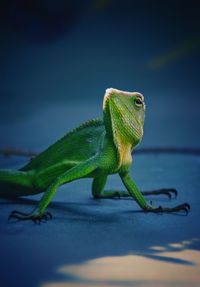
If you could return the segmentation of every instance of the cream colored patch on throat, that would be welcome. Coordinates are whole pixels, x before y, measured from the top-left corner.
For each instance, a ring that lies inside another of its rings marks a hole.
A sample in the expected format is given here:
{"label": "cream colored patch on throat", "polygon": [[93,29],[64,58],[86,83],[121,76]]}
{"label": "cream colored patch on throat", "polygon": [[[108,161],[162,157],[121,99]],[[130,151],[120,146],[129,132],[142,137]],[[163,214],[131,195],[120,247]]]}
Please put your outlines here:
{"label": "cream colored patch on throat", "polygon": [[130,165],[132,161],[131,150],[131,145],[127,145],[125,146],[121,146],[119,151],[120,155],[120,165],[124,166],[125,165]]}

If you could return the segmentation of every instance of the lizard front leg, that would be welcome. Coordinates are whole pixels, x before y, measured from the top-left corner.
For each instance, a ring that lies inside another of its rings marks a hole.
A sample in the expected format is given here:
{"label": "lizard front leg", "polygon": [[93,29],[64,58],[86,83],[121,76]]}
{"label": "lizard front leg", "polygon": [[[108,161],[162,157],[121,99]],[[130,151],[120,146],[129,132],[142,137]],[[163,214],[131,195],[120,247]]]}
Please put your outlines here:
{"label": "lizard front leg", "polygon": [[124,191],[105,190],[104,189],[107,179],[107,175],[103,173],[99,173],[94,179],[92,185],[92,194],[95,199],[108,199],[119,198],[124,196],[126,197],[131,195],[128,192]]}
{"label": "lizard front leg", "polygon": [[98,164],[98,158],[92,158],[72,168],[66,172],[60,175],[49,187],[42,197],[38,205],[32,212],[28,214],[17,211],[14,211],[10,214],[9,219],[11,218],[15,218],[19,220],[31,220],[36,221],[34,222],[40,221],[43,219],[47,219],[52,217],[50,213],[45,211],[47,207],[54,195],[58,188],[63,184],[82,178],[86,176],[92,172],[97,168]]}
{"label": "lizard front leg", "polygon": [[186,203],[170,208],[162,207],[163,206],[155,207],[154,207],[148,204],[145,199],[141,192],[140,192],[128,173],[124,174],[120,174],[120,176],[122,180],[123,183],[132,197],[135,199],[138,204],[144,211],[149,212],[161,213],[166,212],[170,213],[173,212],[186,211],[184,212],[188,213],[190,209],[190,205]]}
{"label": "lizard front leg", "polygon": [[[110,190],[104,190],[105,185],[107,180],[107,175],[102,173],[103,174],[100,174],[94,178],[92,186],[92,194],[94,198],[104,198],[109,199],[125,197],[130,197],[133,195],[129,194],[131,193],[126,191]],[[170,200],[174,195],[175,197],[177,196],[177,192],[175,189],[171,188],[172,189],[162,189],[151,191],[145,191],[140,193],[144,196],[157,195],[166,195]]]}

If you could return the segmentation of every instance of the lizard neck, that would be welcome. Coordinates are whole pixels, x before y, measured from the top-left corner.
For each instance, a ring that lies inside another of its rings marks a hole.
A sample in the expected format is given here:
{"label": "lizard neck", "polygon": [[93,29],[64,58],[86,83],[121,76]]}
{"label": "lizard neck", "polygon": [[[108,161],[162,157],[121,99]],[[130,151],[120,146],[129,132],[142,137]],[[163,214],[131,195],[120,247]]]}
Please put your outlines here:
{"label": "lizard neck", "polygon": [[112,126],[109,124],[105,125],[106,132],[106,136],[108,139],[108,140],[112,142],[116,149],[118,157],[118,168],[120,168],[123,166],[130,166],[131,162],[132,162],[132,158],[131,154],[133,146],[137,144],[134,144],[130,141],[123,137],[121,133],[121,129],[120,129],[115,121],[112,121]]}

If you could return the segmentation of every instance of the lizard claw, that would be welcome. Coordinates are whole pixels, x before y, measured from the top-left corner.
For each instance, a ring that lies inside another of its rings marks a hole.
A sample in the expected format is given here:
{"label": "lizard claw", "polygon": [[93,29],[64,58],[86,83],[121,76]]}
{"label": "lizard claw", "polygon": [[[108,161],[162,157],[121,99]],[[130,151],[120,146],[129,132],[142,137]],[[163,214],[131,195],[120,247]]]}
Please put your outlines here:
{"label": "lizard claw", "polygon": [[49,212],[48,211],[43,213],[38,213],[34,212],[30,213],[26,213],[15,210],[11,212],[8,218],[8,220],[12,219],[13,218],[20,220],[31,220],[35,223],[39,223],[43,220],[45,221],[49,219],[52,219],[52,214]]}
{"label": "lizard claw", "polygon": [[171,208],[167,208],[160,206],[156,208],[151,208],[148,210],[146,211],[157,213],[171,213],[176,212],[183,211],[187,214],[186,215],[189,213],[190,209],[190,205],[187,203],[185,203]]}
{"label": "lizard claw", "polygon": [[162,189],[151,191],[142,192],[142,193],[144,196],[155,195],[164,195],[169,196],[167,197],[171,200],[172,198],[176,198],[178,194],[177,190],[173,188],[162,188]]}
{"label": "lizard claw", "polygon": [[175,198],[176,198],[178,194],[177,190],[173,188],[168,188],[170,189],[162,189],[160,190],[161,194],[163,194],[167,195],[169,199],[172,199],[172,195],[174,199]]}
{"label": "lizard claw", "polygon": [[47,211],[46,213],[47,219],[52,219],[53,217],[51,213]]}

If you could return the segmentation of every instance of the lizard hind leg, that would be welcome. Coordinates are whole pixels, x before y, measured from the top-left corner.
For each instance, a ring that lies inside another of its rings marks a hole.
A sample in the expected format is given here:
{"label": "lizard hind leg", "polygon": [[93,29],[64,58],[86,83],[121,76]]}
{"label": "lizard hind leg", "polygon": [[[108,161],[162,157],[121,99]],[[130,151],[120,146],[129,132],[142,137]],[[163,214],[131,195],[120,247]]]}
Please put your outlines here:
{"label": "lizard hind leg", "polygon": [[32,195],[33,194],[38,193],[38,191],[34,188],[33,181],[33,173],[31,172],[16,171],[10,170],[0,170],[0,197],[9,198],[14,198],[20,196]]}
{"label": "lizard hind leg", "polygon": [[51,201],[55,193],[59,187],[60,186],[67,183],[78,179],[83,178],[89,175],[97,168],[98,164],[98,158],[93,158],[81,163],[65,172],[57,177],[51,184],[44,193],[36,208],[31,212],[30,213],[26,213],[19,211],[14,211],[10,214],[9,219],[14,218],[20,220],[31,220],[35,222],[39,222],[43,220],[51,219],[52,215],[47,211],[48,212],[45,211],[47,207]]}

